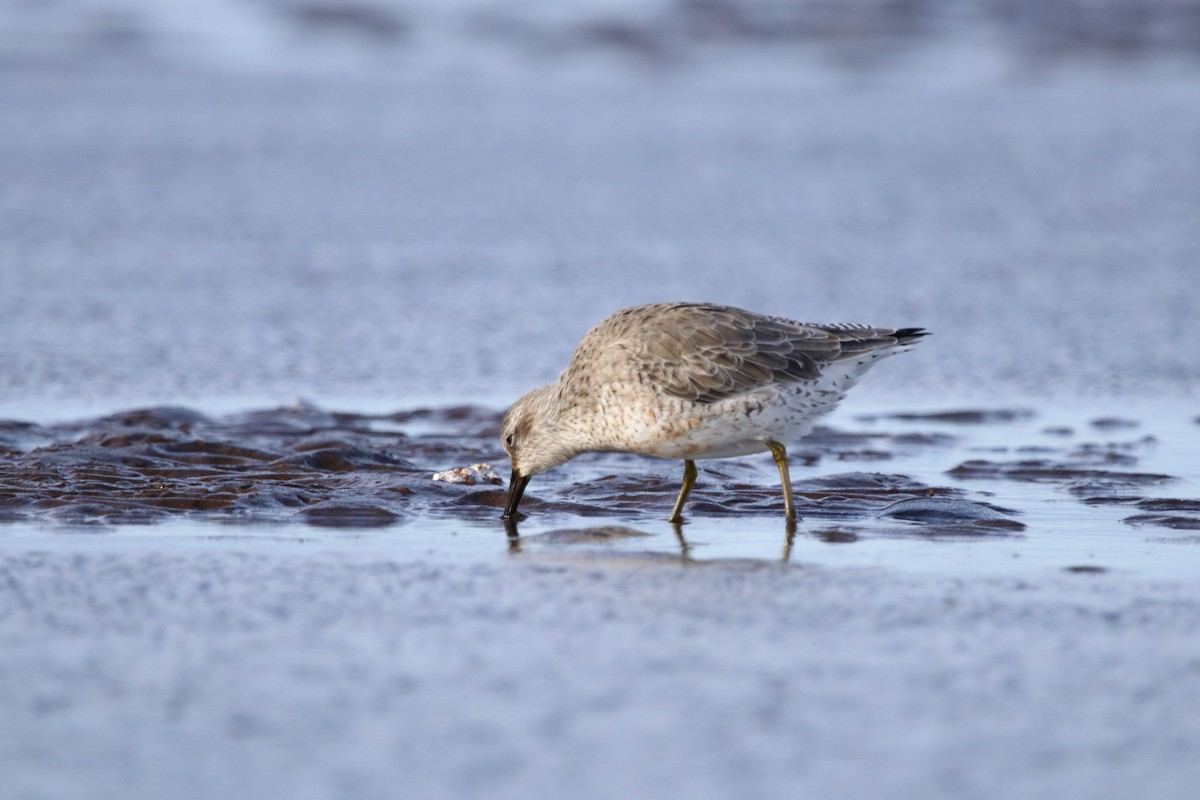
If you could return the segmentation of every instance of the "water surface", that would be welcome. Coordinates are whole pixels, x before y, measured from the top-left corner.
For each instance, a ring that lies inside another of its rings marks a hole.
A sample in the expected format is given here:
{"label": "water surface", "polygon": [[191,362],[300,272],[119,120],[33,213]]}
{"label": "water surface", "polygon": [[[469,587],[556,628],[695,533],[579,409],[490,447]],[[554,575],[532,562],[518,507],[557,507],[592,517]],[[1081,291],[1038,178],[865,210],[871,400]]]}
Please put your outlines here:
{"label": "water surface", "polygon": [[[767,457],[704,462],[682,527],[665,523],[680,479],[680,464],[624,454],[590,454],[533,480],[518,525],[506,529],[499,519],[507,468],[497,441],[499,412],[468,406],[377,414],[338,413],[306,405],[213,416],[182,408],[151,408],[62,424],[0,423],[0,517],[6,538],[84,536],[140,542],[203,541],[217,547],[284,540],[417,559],[485,561],[513,557],[674,561],[684,564],[743,559],[838,566],[874,566],[945,574],[1029,574],[1061,569],[1085,574],[1113,571],[1153,577],[1194,577],[1200,573],[1200,475],[1191,456],[1200,442],[1200,428],[1181,403],[1158,407],[1153,420],[1132,414],[1080,416],[1079,409],[977,408],[845,414],[790,449],[800,518],[793,531],[784,523],[777,474]],[[434,474],[481,463],[495,466],[490,476],[468,473],[464,483],[433,479]]]}

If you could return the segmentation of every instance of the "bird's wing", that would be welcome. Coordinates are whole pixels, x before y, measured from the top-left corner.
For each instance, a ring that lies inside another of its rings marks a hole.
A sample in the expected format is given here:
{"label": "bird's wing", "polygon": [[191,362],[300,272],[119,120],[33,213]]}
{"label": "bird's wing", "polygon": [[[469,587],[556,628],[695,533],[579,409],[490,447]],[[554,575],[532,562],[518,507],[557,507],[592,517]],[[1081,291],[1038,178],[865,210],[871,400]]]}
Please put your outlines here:
{"label": "bird's wing", "polygon": [[632,374],[670,395],[706,405],[774,384],[817,381],[827,364],[882,348],[908,343],[922,334],[916,329],[897,330],[850,325],[812,325],[717,305],[667,304],[629,309],[627,316],[613,315],[608,331],[594,330],[604,342],[603,355],[592,348],[591,358],[599,357],[615,367],[620,360]]}

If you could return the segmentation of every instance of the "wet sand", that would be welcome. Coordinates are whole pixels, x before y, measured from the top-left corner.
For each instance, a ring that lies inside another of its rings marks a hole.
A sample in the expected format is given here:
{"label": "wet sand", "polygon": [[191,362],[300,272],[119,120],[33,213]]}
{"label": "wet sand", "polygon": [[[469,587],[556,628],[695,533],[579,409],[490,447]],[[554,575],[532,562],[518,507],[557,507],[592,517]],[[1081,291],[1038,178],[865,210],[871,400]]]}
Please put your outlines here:
{"label": "wet sand", "polygon": [[[0,736],[8,794],[15,798],[264,796],[389,798],[400,792],[423,797],[636,796],[896,796],[1015,798],[1051,791],[1096,798],[1189,798],[1199,777],[1195,712],[1200,583],[1075,570],[1033,580],[916,575],[885,569],[831,569],[742,559],[679,568],[678,559],[619,557],[409,558],[377,533],[334,541],[291,528],[290,535],[256,539],[240,533],[145,538],[125,527],[113,537],[63,533],[5,540],[0,552],[0,684],[6,723]],[[395,530],[393,537],[420,537],[420,530]]]}
{"label": "wet sand", "polygon": [[1027,400],[1175,396],[1200,389],[1200,362],[1190,350],[1200,295],[1189,290],[1200,255],[1194,211],[1200,207],[1200,83],[1101,71],[953,85],[796,72],[778,63],[731,73],[499,75],[208,76],[170,70],[0,73],[0,166],[12,179],[0,197],[0,285],[0,416],[45,422],[163,404],[241,410],[306,399],[325,407],[373,410],[478,403],[497,408],[555,376],[586,329],[619,307],[654,301],[714,301],[806,321],[925,326],[934,332],[921,354],[881,366],[855,392],[872,406],[910,407],[911,402],[1021,407]]}
{"label": "wet sand", "polygon": [[[505,499],[504,480],[494,468],[486,476],[465,467],[507,463],[497,441],[501,412],[470,406],[413,410],[376,415],[326,411],[309,404],[214,417],[179,407],[149,408],[62,424],[0,421],[0,520],[88,525],[147,524],[175,518],[222,523],[300,522],[320,526],[371,527],[423,520],[494,521]],[[802,476],[794,483],[802,518],[845,524],[916,523],[924,536],[1023,532],[1022,509],[1000,507],[981,498],[1025,497],[1013,483],[1043,484],[1078,501],[1081,521],[1087,506],[1117,506],[1132,511],[1125,524],[1180,530],[1200,530],[1200,499],[1160,495],[1165,489],[1200,496],[1193,482],[1171,474],[1141,470],[1138,464],[1158,442],[1132,418],[1095,418],[1079,433],[1063,425],[1027,430],[1038,415],[1029,409],[969,409],[949,411],[858,416],[856,431],[822,426],[792,448],[791,457]],[[571,516],[657,522],[679,486],[676,462],[619,454],[592,454],[581,467],[565,466],[537,479],[522,517],[556,521]],[[701,479],[687,509],[689,518],[782,516],[782,498],[761,458],[702,462]],[[1026,441],[999,448],[973,445],[963,432],[980,427],[1012,431],[1016,421],[1024,421]],[[944,482],[925,482],[892,470],[893,462],[928,475],[946,457],[960,462],[944,472]]]}
{"label": "wet sand", "polygon": [[533,483],[517,539],[498,520],[504,487],[433,480],[434,472],[499,458],[497,411],[468,405],[367,415],[291,406],[225,415],[161,406],[57,424],[0,422],[0,695],[6,718],[0,749],[13,798],[259,795],[386,798],[398,790],[425,797],[752,795],[1022,797],[1061,788],[1092,797],[1186,798],[1197,778],[1196,638],[1200,633],[1199,483],[1193,467],[1172,454],[1193,451],[1200,424],[1101,415],[1069,424],[1031,407],[839,414],[793,450],[800,523],[789,537],[769,457],[704,462],[687,525],[666,524],[679,476],[675,463],[609,453],[578,459]]}

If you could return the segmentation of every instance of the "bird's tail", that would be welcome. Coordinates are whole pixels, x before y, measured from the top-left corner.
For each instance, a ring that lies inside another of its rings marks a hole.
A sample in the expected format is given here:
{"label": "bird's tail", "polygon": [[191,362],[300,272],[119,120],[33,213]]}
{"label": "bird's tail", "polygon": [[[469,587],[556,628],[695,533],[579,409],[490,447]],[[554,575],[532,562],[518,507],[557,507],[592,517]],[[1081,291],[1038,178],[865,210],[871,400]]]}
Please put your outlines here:
{"label": "bird's tail", "polygon": [[914,327],[896,329],[849,325],[830,325],[821,327],[838,338],[841,351],[836,360],[850,360],[857,359],[866,354],[872,354],[876,357],[907,351],[929,332],[922,328]]}

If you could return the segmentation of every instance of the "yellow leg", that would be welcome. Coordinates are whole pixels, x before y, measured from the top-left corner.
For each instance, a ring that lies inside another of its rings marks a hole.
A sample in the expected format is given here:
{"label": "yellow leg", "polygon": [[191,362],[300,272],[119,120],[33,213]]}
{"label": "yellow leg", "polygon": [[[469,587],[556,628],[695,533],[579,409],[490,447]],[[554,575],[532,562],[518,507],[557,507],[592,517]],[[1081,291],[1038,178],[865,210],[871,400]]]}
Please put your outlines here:
{"label": "yellow leg", "polygon": [[786,449],[783,445],[775,441],[767,440],[766,443],[772,454],[779,471],[785,504],[785,515],[788,520],[795,520],[796,513],[790,478],[788,459]]}
{"label": "yellow leg", "polygon": [[683,480],[680,492],[669,522],[678,523],[682,521],[682,510],[686,500],[695,483],[697,472],[694,461],[690,460],[685,460]]}

